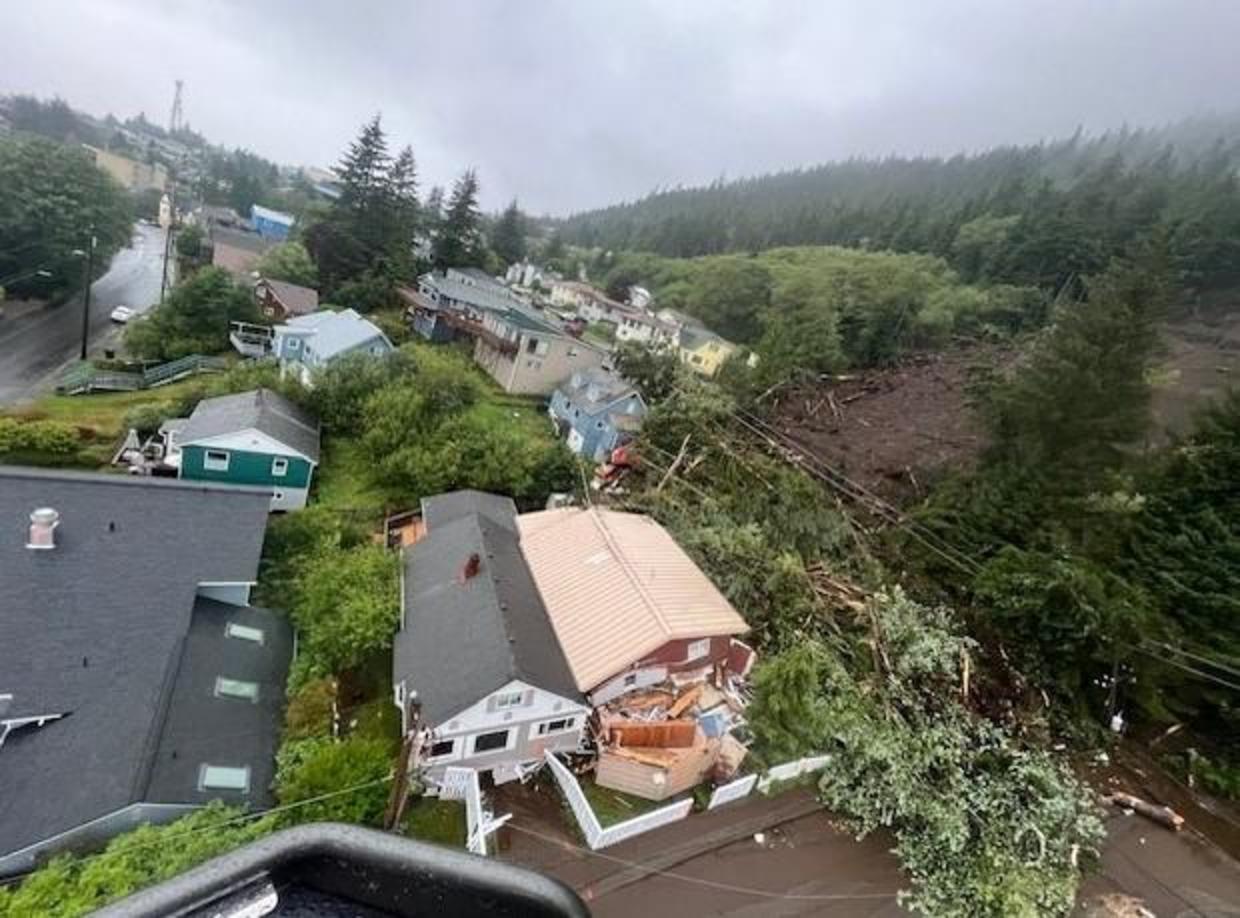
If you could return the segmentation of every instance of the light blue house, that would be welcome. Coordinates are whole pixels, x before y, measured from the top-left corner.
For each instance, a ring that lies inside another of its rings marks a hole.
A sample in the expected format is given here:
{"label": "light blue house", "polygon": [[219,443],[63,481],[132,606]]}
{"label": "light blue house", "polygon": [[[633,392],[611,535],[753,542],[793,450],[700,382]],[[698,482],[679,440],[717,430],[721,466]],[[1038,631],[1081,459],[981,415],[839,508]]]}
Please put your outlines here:
{"label": "light blue house", "polygon": [[254,204],[251,208],[251,221],[256,232],[264,238],[276,240],[286,240],[296,219],[293,216]]}
{"label": "light blue house", "polygon": [[364,354],[379,357],[389,354],[396,348],[376,325],[352,309],[337,311],[328,309],[291,319],[286,323],[275,327],[273,331],[271,353],[280,363],[282,373],[295,373],[304,385],[312,387],[314,373],[345,354]]}
{"label": "light blue house", "polygon": [[566,439],[568,447],[575,453],[596,461],[604,461],[615,448],[633,437],[640,429],[648,409],[637,389],[614,373],[601,369],[585,369],[576,372],[553,392],[548,411]]}

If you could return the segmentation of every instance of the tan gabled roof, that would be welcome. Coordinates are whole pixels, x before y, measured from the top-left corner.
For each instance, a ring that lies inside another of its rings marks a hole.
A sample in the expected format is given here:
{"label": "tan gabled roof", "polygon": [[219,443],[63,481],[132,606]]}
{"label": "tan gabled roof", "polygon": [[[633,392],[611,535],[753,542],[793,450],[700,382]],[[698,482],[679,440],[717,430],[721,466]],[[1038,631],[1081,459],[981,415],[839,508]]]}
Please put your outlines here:
{"label": "tan gabled roof", "polygon": [[517,521],[524,555],[579,689],[589,691],[670,640],[745,633],[749,628],[729,602],[664,529],[649,516],[592,508],[565,508],[518,516]]}

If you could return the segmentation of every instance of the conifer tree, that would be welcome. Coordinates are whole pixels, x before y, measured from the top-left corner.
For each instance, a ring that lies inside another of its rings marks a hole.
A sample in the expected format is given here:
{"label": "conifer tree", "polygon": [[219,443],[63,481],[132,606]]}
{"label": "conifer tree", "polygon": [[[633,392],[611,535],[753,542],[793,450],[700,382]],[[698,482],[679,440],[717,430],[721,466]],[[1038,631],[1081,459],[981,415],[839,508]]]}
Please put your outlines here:
{"label": "conifer tree", "polygon": [[470,168],[455,183],[438,233],[435,240],[432,257],[435,268],[441,270],[452,267],[482,266],[486,254],[481,232],[481,217],[477,203],[479,187],[476,173]]}
{"label": "conifer tree", "polygon": [[501,215],[495,225],[491,235],[491,248],[507,266],[523,259],[526,254],[525,219],[515,198]]}

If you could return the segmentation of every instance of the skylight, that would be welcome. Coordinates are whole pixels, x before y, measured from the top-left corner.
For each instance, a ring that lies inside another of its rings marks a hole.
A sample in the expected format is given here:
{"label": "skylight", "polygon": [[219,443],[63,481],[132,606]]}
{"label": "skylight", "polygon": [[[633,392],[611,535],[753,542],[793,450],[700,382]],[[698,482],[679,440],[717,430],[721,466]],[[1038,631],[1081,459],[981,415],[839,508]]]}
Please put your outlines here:
{"label": "skylight", "polygon": [[250,770],[248,766],[223,766],[207,764],[202,764],[200,771],[198,786],[200,790],[224,790],[244,792],[249,792]]}
{"label": "skylight", "polygon": [[250,641],[259,644],[263,644],[265,639],[265,634],[263,630],[259,628],[248,626],[233,622],[229,622],[226,626],[226,637]]}
{"label": "skylight", "polygon": [[259,693],[259,685],[254,682],[218,677],[215,684],[215,696],[220,697],[234,698],[257,702]]}

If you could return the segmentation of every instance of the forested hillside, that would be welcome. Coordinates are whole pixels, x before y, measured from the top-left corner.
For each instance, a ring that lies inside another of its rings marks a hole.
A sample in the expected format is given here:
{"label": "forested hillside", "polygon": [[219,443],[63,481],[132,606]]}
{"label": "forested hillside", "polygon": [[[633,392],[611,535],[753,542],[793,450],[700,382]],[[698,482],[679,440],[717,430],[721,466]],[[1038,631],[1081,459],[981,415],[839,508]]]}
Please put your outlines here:
{"label": "forested hillside", "polygon": [[579,246],[683,256],[763,250],[789,245],[831,245],[934,254],[948,259],[966,281],[994,281],[1059,289],[1069,278],[1096,273],[1137,239],[1160,229],[1165,231],[1175,267],[1185,285],[1196,290],[1233,286],[1240,281],[1240,187],[1234,174],[1240,158],[1240,117],[1195,119],[1160,129],[1122,131],[944,158],[855,159],[696,188],[655,191],[644,199],[571,216],[559,228],[564,239]]}

